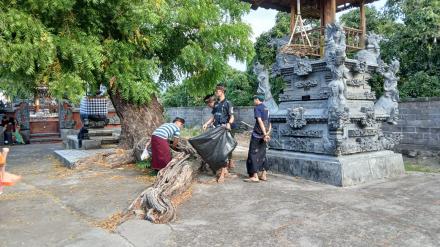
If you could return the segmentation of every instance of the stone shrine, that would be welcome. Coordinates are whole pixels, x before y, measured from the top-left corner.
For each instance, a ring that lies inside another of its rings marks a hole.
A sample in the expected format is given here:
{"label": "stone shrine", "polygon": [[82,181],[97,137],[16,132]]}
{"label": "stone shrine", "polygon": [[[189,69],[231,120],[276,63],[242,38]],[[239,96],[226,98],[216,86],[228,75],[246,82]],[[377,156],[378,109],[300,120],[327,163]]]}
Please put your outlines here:
{"label": "stone shrine", "polygon": [[[251,3],[251,8],[256,9],[260,7],[274,9],[285,12],[291,12],[290,37],[273,40],[269,44],[277,47],[276,62],[273,67],[272,76],[281,76],[285,82],[284,91],[279,97],[280,105],[274,105],[274,101],[266,102],[270,112],[270,120],[273,127],[272,137],[267,155],[269,167],[276,171],[317,181],[340,186],[347,186],[387,177],[397,176],[404,173],[402,156],[391,151],[400,140],[400,136],[382,133],[381,124],[395,124],[398,117],[398,107],[399,93],[397,89],[399,62],[394,59],[389,66],[380,57],[380,36],[371,33],[367,35],[366,24],[365,5],[377,0],[241,0]],[[336,23],[336,13],[351,8],[359,8],[360,19],[359,28],[343,27]],[[378,73],[384,77],[384,95],[377,100],[368,83],[373,73]],[[260,83],[259,91],[271,98],[269,81],[266,81],[270,74],[258,65],[254,70]],[[315,28],[305,25],[303,18],[320,19],[320,26]]]}
{"label": "stone shrine", "polygon": [[[284,92],[280,96],[280,103],[277,110],[271,110],[270,118],[273,126],[272,139],[269,144],[268,161],[273,170],[339,186],[348,186],[380,178],[395,176],[404,173],[402,155],[389,151],[401,140],[399,135],[384,135],[381,130],[382,122],[395,123],[398,113],[397,73],[399,64],[395,59],[389,66],[381,60],[376,37],[373,33],[366,38],[367,48],[356,53],[355,59],[347,59],[344,29],[336,23],[326,25],[325,33],[325,51],[322,59],[310,59],[282,53],[277,54],[277,63],[274,67],[274,72],[280,74],[285,82]],[[376,103],[376,96],[368,84],[368,80],[375,71],[381,74],[385,77],[385,94]]]}

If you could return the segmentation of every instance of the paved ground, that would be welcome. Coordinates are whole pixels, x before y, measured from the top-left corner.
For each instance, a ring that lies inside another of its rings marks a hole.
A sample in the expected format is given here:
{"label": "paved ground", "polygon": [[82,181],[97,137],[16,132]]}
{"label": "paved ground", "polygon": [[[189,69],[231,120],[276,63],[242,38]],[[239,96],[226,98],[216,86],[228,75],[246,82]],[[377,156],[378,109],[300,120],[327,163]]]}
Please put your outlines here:
{"label": "paved ground", "polygon": [[[155,225],[139,220],[131,220],[118,227],[116,233],[111,233],[97,226],[129,203],[148,183],[140,178],[140,172],[134,169],[115,170],[99,167],[94,167],[78,171],[65,170],[49,154],[60,146],[54,145],[33,145],[22,147],[14,147],[9,162],[9,170],[24,176],[22,183],[5,191],[4,195],[0,196],[0,243],[5,246],[440,246],[440,174],[411,173],[403,177],[350,188],[340,188],[282,176],[270,176],[270,182],[249,185],[235,178],[222,185],[197,183],[193,187],[193,197],[179,207],[177,221],[167,225]],[[238,171],[243,172],[241,163]]]}

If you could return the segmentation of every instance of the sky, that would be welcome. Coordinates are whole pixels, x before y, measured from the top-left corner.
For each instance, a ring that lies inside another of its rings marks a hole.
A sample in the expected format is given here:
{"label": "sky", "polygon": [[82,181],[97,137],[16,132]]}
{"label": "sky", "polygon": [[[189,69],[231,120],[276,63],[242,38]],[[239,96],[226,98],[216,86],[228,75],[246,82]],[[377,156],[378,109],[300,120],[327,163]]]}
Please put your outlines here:
{"label": "sky", "polygon": [[[258,8],[257,10],[253,10],[242,19],[251,26],[253,31],[252,39],[253,43],[259,35],[271,29],[275,24],[275,18],[277,11],[273,10],[270,10],[262,8]],[[238,62],[231,58],[229,61],[229,63],[232,67],[242,71],[246,71],[246,64]],[[383,8],[387,0],[380,0],[368,5],[376,7],[378,9]],[[337,14],[337,18],[342,14],[347,11],[343,11],[338,13]]]}

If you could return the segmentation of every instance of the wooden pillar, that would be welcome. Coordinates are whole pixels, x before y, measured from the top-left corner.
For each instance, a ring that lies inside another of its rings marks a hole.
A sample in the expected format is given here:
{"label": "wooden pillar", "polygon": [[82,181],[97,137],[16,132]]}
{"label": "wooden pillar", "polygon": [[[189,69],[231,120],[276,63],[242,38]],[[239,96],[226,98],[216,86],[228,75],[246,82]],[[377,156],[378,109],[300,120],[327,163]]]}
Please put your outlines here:
{"label": "wooden pillar", "polygon": [[295,32],[293,31],[296,20],[296,15],[297,11],[296,6],[296,0],[291,0],[291,11],[290,16],[291,14],[290,25],[290,29],[291,33]]}
{"label": "wooden pillar", "polygon": [[336,19],[336,0],[323,0],[323,10],[324,24],[326,25],[332,23],[334,23]]}
{"label": "wooden pillar", "polygon": [[365,9],[365,5],[364,0],[361,0],[360,5],[360,28],[359,28],[362,32],[362,34],[360,38],[360,47],[363,48],[365,47],[366,28],[366,20]]}
{"label": "wooden pillar", "polygon": [[335,23],[336,19],[336,0],[320,0],[320,11],[321,27],[323,28],[321,33],[320,50],[320,54],[322,58],[324,54],[324,40],[325,28],[327,24]]}

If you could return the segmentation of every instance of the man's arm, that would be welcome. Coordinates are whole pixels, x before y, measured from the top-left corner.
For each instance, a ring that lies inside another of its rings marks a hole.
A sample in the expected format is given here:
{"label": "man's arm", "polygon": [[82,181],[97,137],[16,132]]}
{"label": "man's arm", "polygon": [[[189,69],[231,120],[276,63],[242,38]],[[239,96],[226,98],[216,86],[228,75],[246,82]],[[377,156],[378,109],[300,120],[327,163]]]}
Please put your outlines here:
{"label": "man's arm", "polygon": [[179,142],[179,138],[178,137],[174,137],[173,140],[173,144],[172,145],[174,149],[176,149]]}
{"label": "man's arm", "polygon": [[231,129],[232,124],[235,120],[235,119],[234,115],[231,115],[228,122],[226,127],[229,129]]}
{"label": "man's arm", "polygon": [[257,121],[262,131],[264,136],[268,135],[268,132],[267,134],[266,129],[262,120],[260,116],[259,118],[258,116]]}
{"label": "man's arm", "polygon": [[228,101],[228,116],[229,114],[228,123],[227,122],[226,127],[227,129],[231,129],[231,127],[235,120],[233,109],[233,108],[232,104]]}
{"label": "man's arm", "polygon": [[211,116],[208,120],[203,126],[203,129],[206,129],[210,124],[214,122],[214,116]]}

